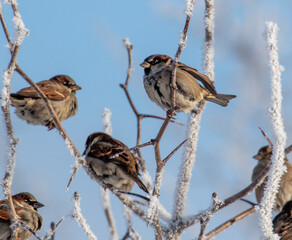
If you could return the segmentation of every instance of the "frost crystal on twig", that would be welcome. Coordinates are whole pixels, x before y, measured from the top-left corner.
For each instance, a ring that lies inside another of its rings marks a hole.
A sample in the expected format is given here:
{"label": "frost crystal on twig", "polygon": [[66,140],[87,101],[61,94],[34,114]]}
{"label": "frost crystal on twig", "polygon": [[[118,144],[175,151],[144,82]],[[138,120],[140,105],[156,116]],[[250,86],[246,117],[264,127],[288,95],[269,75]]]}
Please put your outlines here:
{"label": "frost crystal on twig", "polygon": [[278,56],[277,38],[278,28],[277,24],[272,22],[266,22],[266,39],[268,47],[270,61],[269,63],[271,70],[271,78],[272,102],[270,111],[274,134],[275,132],[276,142],[273,147],[273,153],[271,161],[272,162],[271,169],[269,173],[264,195],[261,201],[259,210],[260,222],[263,239],[280,239],[277,235],[273,233],[272,220],[272,211],[274,203],[281,179],[281,178],[284,173],[284,169],[285,147],[287,137],[284,129],[283,120],[281,114],[282,96],[281,75],[281,71],[283,71],[283,67],[280,66]]}
{"label": "frost crystal on twig", "polygon": [[83,216],[81,212],[80,203],[80,197],[79,193],[75,192],[74,195],[73,202],[74,206],[72,216],[76,221],[83,229],[87,235],[89,240],[97,240],[97,238],[91,230],[89,225],[86,223],[86,219]]}
{"label": "frost crystal on twig", "polygon": [[204,45],[203,47],[204,51],[203,68],[204,74],[206,74],[210,79],[210,80],[214,82],[215,77],[214,68],[214,36],[214,21],[215,11],[213,6],[214,4],[214,0],[206,0],[206,9],[204,21],[205,21],[205,28],[206,33]]}
{"label": "frost crystal on twig", "polygon": [[150,197],[149,207],[148,209],[147,218],[149,219],[149,223],[153,223],[152,222],[157,211],[158,203],[158,199],[156,195],[154,195]]}
{"label": "frost crystal on twig", "polygon": [[195,1],[196,0],[186,0],[186,7],[185,14],[190,17],[192,14]]}
{"label": "frost crystal on twig", "polygon": [[106,108],[105,107],[102,114],[103,124],[103,130],[106,134],[111,135],[112,135],[112,131],[111,118],[112,113],[111,113],[110,109]]}
{"label": "frost crystal on twig", "polygon": [[29,32],[28,29],[26,29],[21,17],[21,15],[17,12],[16,12],[14,17],[13,18],[14,28],[15,32],[15,36],[13,42],[14,45],[20,46],[25,37],[28,33]]}

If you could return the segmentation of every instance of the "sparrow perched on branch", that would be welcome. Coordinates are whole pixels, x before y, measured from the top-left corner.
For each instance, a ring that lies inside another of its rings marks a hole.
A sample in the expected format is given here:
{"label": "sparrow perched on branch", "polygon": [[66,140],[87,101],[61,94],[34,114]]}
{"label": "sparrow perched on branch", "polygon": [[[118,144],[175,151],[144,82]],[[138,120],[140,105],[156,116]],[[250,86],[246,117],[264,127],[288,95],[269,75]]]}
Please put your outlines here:
{"label": "sparrow perched on branch", "polygon": [[[48,80],[41,81],[35,84],[39,85],[38,86],[48,98],[58,117],[61,122],[66,119],[76,115],[78,108],[78,103],[77,99],[75,95],[76,91],[82,89],[75,82],[72,78],[66,75],[57,75]],[[16,108],[15,112],[18,117],[26,121],[31,124],[40,125],[45,125],[50,130],[56,127],[51,116],[45,104],[33,87],[28,87],[22,89],[16,93],[10,93],[11,101],[11,105]]]}
{"label": "sparrow perched on branch", "polygon": [[[274,208],[274,210],[281,211],[282,208],[287,201],[292,200],[292,165],[288,162],[287,155],[285,158],[285,165],[287,168],[287,172],[284,173],[281,180],[279,189],[276,198]],[[254,159],[258,160],[258,162],[253,171],[252,177],[252,181],[254,181],[258,176],[267,166],[270,163],[272,154],[272,148],[269,146],[265,146],[261,148],[260,148],[257,154],[258,155],[253,156]],[[264,182],[256,188],[255,192],[257,201],[260,202],[262,197],[263,197],[265,186],[267,179],[267,177]]]}
{"label": "sparrow perched on branch", "polygon": [[292,201],[288,201],[284,206],[281,212],[274,218],[273,223],[274,232],[278,234],[281,238],[279,239],[284,240],[291,240],[292,238]]}
{"label": "sparrow perched on branch", "polygon": [[[132,188],[135,181],[141,189],[147,193],[149,192],[146,187],[138,177],[139,173],[139,166],[136,157],[129,151],[127,146],[121,142],[104,133],[98,132],[99,133],[94,133],[88,136],[85,147],[84,155],[89,167],[92,171],[92,176],[90,176],[100,183],[106,188],[107,187],[129,192]],[[123,152],[123,153],[117,156],[113,155]]]}
{"label": "sparrow perched on branch", "polygon": [[[31,194],[26,192],[22,192],[12,196],[13,204],[18,218],[22,223],[26,225],[34,232],[35,232],[41,229],[43,222],[42,218],[37,211],[37,209],[43,207],[44,205],[38,202],[35,197]],[[12,232],[10,227],[11,221],[10,223],[10,218],[8,210],[8,204],[6,200],[1,200],[0,203],[0,240],[10,240]],[[17,240],[24,240],[29,239],[32,235],[32,233],[20,227],[18,229]]]}
{"label": "sparrow perched on branch", "polygon": [[[177,67],[176,78],[177,90],[176,88],[175,100],[178,113],[182,111],[188,113],[194,109],[201,100],[205,100],[213,102],[222,106],[226,107],[231,99],[236,97],[235,95],[221,94],[217,93],[215,88],[211,80],[207,76],[200,73],[196,70],[184,64],[179,62]],[[171,86],[170,88],[171,81],[172,65],[173,59],[166,55],[158,55],[152,55],[146,58],[140,66],[144,68],[144,86],[149,98],[164,110],[170,110],[171,106]],[[198,84],[199,80],[203,85]]]}

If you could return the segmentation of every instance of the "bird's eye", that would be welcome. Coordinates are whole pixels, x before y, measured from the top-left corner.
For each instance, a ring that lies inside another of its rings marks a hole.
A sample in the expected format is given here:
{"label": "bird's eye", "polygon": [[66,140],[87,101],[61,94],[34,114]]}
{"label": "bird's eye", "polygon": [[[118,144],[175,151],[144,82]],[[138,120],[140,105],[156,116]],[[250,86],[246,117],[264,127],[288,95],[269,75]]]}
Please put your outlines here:
{"label": "bird's eye", "polygon": [[155,59],[154,62],[154,64],[156,64],[160,61],[156,59]]}

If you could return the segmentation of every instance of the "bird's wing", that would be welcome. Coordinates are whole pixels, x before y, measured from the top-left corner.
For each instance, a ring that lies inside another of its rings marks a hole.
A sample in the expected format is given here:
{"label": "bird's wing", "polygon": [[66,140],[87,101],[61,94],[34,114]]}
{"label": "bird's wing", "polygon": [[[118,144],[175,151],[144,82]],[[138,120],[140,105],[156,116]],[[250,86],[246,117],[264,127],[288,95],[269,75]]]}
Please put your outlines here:
{"label": "bird's wing", "polygon": [[[38,86],[48,98],[50,100],[55,101],[59,101],[63,100],[67,97],[68,93],[68,92],[66,89],[62,88],[58,85],[54,83],[49,80],[45,80],[37,83]],[[39,94],[37,93],[33,87],[28,87],[22,89],[16,93],[15,94],[11,94],[12,97],[19,98],[23,98],[27,97],[32,98],[40,98]]]}
{"label": "bird's wing", "polygon": [[215,95],[217,94],[216,90],[213,84],[209,78],[205,75],[200,73],[199,71],[184,64],[179,62],[178,65],[178,66],[181,70],[185,71],[190,74],[195,78],[200,81],[209,92]]}

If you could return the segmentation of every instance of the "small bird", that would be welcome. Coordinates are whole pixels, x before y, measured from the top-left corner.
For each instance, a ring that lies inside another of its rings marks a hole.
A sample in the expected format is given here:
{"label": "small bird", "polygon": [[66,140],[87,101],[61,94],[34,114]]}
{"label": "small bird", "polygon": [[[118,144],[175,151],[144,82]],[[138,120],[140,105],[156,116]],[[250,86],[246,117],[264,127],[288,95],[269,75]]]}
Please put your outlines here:
{"label": "small bird", "polygon": [[[112,188],[120,190],[129,192],[132,188],[135,181],[141,189],[147,193],[149,192],[146,187],[138,177],[140,168],[138,164],[135,156],[129,151],[127,146],[121,142],[104,133],[98,132],[92,134],[88,136],[85,147],[84,155],[89,167],[92,171],[92,176],[90,176],[100,183],[106,188]],[[115,154],[123,152],[123,153],[117,156],[118,157],[113,157]]]}
{"label": "small bird", "polygon": [[[292,200],[292,165],[288,162],[287,155],[285,158],[285,165],[287,168],[287,172],[284,173],[281,180],[279,189],[276,198],[274,207],[274,211],[275,210],[280,212],[284,205],[287,201]],[[270,163],[272,154],[272,148],[269,146],[265,146],[261,148],[260,148],[257,154],[258,155],[253,156],[254,159],[258,160],[258,162],[253,171],[252,176],[252,181],[254,181],[259,175],[267,166]],[[257,201],[260,202],[262,197],[263,197],[265,186],[267,179],[267,177],[264,182],[256,188],[255,192]]]}
{"label": "small bird", "polygon": [[[12,196],[13,203],[17,216],[20,221],[26,225],[34,232],[35,232],[41,229],[43,222],[42,218],[37,211],[37,209],[43,207],[44,205],[37,201],[35,197],[31,194],[27,192],[23,192]],[[11,233],[10,223],[11,225],[8,209],[8,205],[6,200],[1,200],[0,203],[0,240],[10,240],[12,232]],[[17,240],[24,240],[29,239],[32,235],[32,233],[22,228],[18,228]]]}
{"label": "small bird", "polygon": [[[75,95],[76,91],[82,89],[75,82],[72,78],[66,75],[57,75],[48,80],[41,81],[36,83],[50,101],[58,117],[61,122],[66,119],[76,115],[78,108],[78,103],[77,99]],[[18,117],[26,121],[30,124],[41,125],[45,125],[50,130],[56,127],[51,116],[45,104],[33,87],[28,87],[22,89],[16,93],[10,93],[11,101],[11,105],[16,108],[15,112]]]}
{"label": "small bird", "polygon": [[[177,67],[176,78],[177,89],[176,92],[175,97],[177,112],[183,112],[188,113],[193,110],[201,100],[205,100],[213,102],[222,106],[226,107],[231,99],[236,97],[235,95],[223,94],[217,93],[213,84],[207,76],[200,73],[196,70],[184,64],[179,62]],[[171,89],[170,85],[173,59],[166,55],[155,54],[148,57],[139,65],[144,68],[144,86],[149,98],[164,110],[170,110],[171,106]],[[203,86],[198,83],[199,80],[203,85]]]}
{"label": "small bird", "polygon": [[274,218],[273,223],[274,232],[278,234],[281,238],[279,239],[284,240],[291,240],[292,238],[292,201],[288,201],[284,206],[281,212]]}

